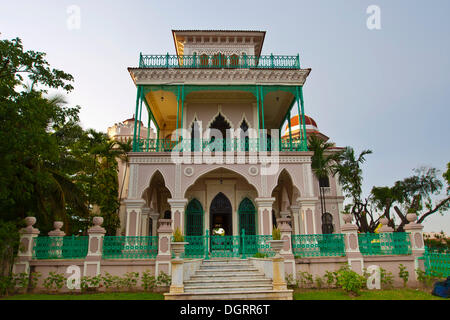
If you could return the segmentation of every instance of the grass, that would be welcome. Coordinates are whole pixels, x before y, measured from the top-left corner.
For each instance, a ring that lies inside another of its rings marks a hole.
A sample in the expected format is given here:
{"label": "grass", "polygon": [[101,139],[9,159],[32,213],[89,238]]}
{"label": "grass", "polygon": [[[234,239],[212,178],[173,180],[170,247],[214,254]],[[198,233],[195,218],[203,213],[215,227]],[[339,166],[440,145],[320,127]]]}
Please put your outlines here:
{"label": "grass", "polygon": [[132,293],[134,292],[126,293],[118,293],[103,293],[81,294],[21,294],[0,298],[0,300],[164,300],[163,294],[155,293],[146,293],[142,292]]}
{"label": "grass", "polygon": [[447,299],[438,297],[431,295],[431,290],[427,291],[419,289],[402,289],[380,290],[363,290],[360,296],[354,297],[350,296],[342,290],[338,289],[297,289],[294,293],[294,300],[447,300]]}

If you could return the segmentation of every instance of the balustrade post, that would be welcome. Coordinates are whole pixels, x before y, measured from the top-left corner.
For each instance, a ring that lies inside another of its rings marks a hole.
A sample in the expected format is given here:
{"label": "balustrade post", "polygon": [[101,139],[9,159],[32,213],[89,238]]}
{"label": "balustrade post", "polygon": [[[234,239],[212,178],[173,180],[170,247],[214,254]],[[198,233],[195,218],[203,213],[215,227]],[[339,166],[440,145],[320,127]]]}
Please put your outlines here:
{"label": "balustrade post", "polygon": [[90,277],[99,275],[101,272],[101,261],[103,252],[103,248],[104,236],[106,234],[106,230],[101,226],[104,220],[103,217],[94,217],[93,220],[94,227],[89,228],[87,232],[89,237],[88,252],[84,264],[83,276],[87,276],[91,276]]}
{"label": "balustrade post", "polygon": [[171,239],[173,231],[172,226],[172,219],[159,219],[159,227],[157,231],[159,239],[158,240],[158,254],[156,258],[156,262],[155,275],[156,277],[162,272],[169,274],[171,273]]}
{"label": "balustrade post", "polygon": [[140,236],[142,210],[146,202],[142,199],[126,199],[124,202],[126,206],[126,213],[127,215],[125,236]]}
{"label": "balustrade post", "polygon": [[[404,228],[405,232],[409,232],[410,241],[411,245],[411,253],[414,258],[414,270],[420,270],[425,271],[424,259],[419,259],[424,256],[425,250],[425,246],[423,238],[423,225],[419,223],[416,223],[417,217],[416,213],[408,213],[406,217],[409,222]],[[416,281],[418,275],[414,272]]]}
{"label": "balustrade post", "polygon": [[155,212],[151,212],[149,215],[152,221],[152,236],[157,236],[157,226],[160,215],[159,213]]}
{"label": "balustrade post", "polygon": [[284,259],[284,263],[285,273],[291,275],[295,278],[296,274],[295,269],[295,258],[292,249],[292,228],[290,225],[291,219],[287,217],[288,212],[281,212],[282,218],[277,218],[277,224],[281,234],[281,240],[284,240],[284,245],[281,250],[280,254]]}
{"label": "balustrade post", "polygon": [[39,235],[40,231],[32,226],[36,223],[36,217],[27,217],[25,219],[26,227],[19,230],[20,238],[19,246],[19,250],[15,262],[13,266],[13,273],[17,274],[22,273],[30,274],[30,267],[29,263],[33,256],[33,251],[35,238]]}
{"label": "balustrade post", "polygon": [[62,250],[65,233],[66,232],[64,232],[60,230],[63,226],[63,222],[59,221],[55,221],[53,225],[55,229],[49,232],[48,235],[51,239],[52,240],[50,245],[51,251],[54,251],[57,258],[61,258],[62,256]]}
{"label": "balustrade post", "polygon": [[358,227],[351,223],[352,219],[352,214],[345,214],[343,217],[345,224],[341,228],[342,235],[344,233],[345,250],[349,265],[352,270],[363,275],[364,263],[363,257],[359,249],[358,236]]}

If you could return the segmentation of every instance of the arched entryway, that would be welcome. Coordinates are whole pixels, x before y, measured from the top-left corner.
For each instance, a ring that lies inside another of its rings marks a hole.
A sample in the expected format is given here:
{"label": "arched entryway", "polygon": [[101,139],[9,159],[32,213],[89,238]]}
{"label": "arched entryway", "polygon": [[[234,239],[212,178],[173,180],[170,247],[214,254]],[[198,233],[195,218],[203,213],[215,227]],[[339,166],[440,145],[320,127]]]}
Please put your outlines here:
{"label": "arched entryway", "polygon": [[232,229],[232,206],[230,200],[221,192],[219,192],[212,201],[210,207],[210,230],[212,231],[217,228],[223,228],[226,236],[233,234]]}

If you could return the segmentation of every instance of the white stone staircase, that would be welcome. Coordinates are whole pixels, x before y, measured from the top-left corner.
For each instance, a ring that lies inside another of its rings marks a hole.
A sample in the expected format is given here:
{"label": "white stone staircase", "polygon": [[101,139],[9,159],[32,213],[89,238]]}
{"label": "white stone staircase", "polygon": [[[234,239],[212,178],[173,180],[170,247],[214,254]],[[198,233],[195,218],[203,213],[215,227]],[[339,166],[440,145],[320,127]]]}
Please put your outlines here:
{"label": "white stone staircase", "polygon": [[292,300],[292,290],[273,291],[272,280],[265,277],[264,273],[260,272],[248,259],[212,259],[203,261],[200,267],[189,280],[184,281],[184,293],[165,293],[165,300]]}

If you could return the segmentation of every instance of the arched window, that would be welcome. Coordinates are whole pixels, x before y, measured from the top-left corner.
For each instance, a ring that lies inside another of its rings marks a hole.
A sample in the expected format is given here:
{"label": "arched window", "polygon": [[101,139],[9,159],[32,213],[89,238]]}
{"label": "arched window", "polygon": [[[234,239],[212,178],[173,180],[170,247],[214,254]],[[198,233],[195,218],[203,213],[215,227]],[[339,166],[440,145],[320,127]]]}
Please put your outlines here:
{"label": "arched window", "polygon": [[186,210],[186,235],[191,236],[199,236],[203,235],[203,209],[201,203],[196,199],[192,199],[188,204]]}
{"label": "arched window", "polygon": [[212,136],[211,135],[210,142],[212,149],[213,149],[217,151],[226,151],[227,149],[227,145],[226,141],[227,135],[227,130],[231,128],[230,124],[226,121],[224,117],[219,113],[211,124],[209,129],[214,129],[218,130],[221,134],[221,138],[216,141],[216,137]]}
{"label": "arched window", "polygon": [[256,235],[256,211],[255,207],[250,199],[244,198],[241,202],[239,206],[238,212],[239,216],[239,233],[242,234],[242,231],[245,230],[245,235]]}
{"label": "arched window", "polygon": [[324,177],[319,179],[319,186],[324,188],[327,187],[327,188],[331,186],[330,185],[329,178],[328,177]]}
{"label": "arched window", "polygon": [[191,151],[201,151],[201,133],[200,126],[196,118],[194,121],[191,127]]}
{"label": "arched window", "polygon": [[241,131],[240,134],[240,143],[241,143],[240,147],[240,151],[249,151],[249,141],[248,131],[249,127],[248,124],[244,118],[240,126]]}

